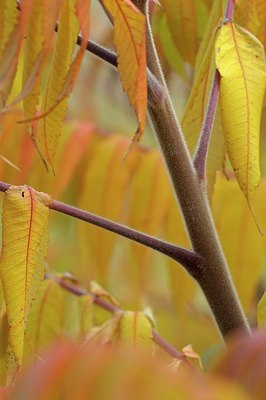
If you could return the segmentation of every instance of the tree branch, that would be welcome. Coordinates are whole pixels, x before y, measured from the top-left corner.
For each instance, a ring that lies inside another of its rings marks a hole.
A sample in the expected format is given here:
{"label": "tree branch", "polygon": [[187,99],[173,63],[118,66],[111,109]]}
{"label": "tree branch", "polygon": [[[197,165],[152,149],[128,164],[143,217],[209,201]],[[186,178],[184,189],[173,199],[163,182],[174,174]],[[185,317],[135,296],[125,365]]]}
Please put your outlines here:
{"label": "tree branch", "polygon": [[194,159],[194,167],[201,182],[206,182],[206,171],[207,155],[213,127],[215,119],[217,106],[218,104],[220,87],[219,89],[220,77],[218,70],[216,68],[214,75],[213,81],[209,98],[208,104],[205,115],[202,130],[199,139],[199,141]]}
{"label": "tree branch", "polygon": [[[198,277],[201,273],[202,258],[193,252],[143,233],[123,225],[72,206],[68,205],[56,200],[52,200],[48,205],[49,208],[53,210],[78,219],[89,223],[114,233],[155,250],[173,259],[182,265],[193,278],[198,279]],[[5,192],[7,191],[10,185],[0,181],[0,191]]]}
{"label": "tree branch", "polygon": [[[76,296],[89,296],[93,297],[93,303],[111,313],[114,313],[118,311],[124,311],[119,307],[106,301],[100,297],[92,293],[90,293],[84,289],[74,285],[72,285],[64,278],[60,278],[53,275],[47,274],[45,279],[50,279],[54,281],[59,284],[62,288]],[[183,353],[180,352],[173,347],[167,342],[153,329],[152,331],[153,341],[163,350],[171,357],[179,360],[183,361],[186,367],[193,368],[193,367],[189,362]]]}
{"label": "tree branch", "polygon": [[202,188],[188,151],[180,125],[173,108],[154,43],[149,18],[148,1],[146,5],[147,28],[148,66],[157,79],[165,89],[166,96],[161,104],[149,104],[149,113],[155,135],[160,145],[165,160],[175,193],[178,199],[193,248],[197,254],[201,255],[203,259],[203,274],[199,275],[197,280],[205,295],[213,314],[215,320],[224,339],[233,333],[240,330],[249,332],[249,327],[232,280],[216,231],[206,195]]}

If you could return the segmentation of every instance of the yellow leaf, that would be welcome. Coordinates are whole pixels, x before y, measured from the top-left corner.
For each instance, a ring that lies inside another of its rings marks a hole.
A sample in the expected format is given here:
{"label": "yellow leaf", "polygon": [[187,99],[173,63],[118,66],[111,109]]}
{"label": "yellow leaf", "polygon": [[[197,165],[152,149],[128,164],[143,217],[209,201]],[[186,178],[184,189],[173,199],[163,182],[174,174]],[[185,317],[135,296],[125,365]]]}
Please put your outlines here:
{"label": "yellow leaf", "polygon": [[181,55],[178,50],[173,41],[172,36],[169,30],[168,24],[165,13],[160,13],[157,17],[156,21],[153,24],[153,33],[155,37],[158,36],[159,45],[159,49],[163,54],[167,62],[172,69],[183,79],[184,79],[187,83],[188,79],[185,68],[185,63]]}
{"label": "yellow leaf", "polygon": [[259,328],[265,328],[266,324],[266,290],[263,295],[258,304],[257,309],[257,323]]}
{"label": "yellow leaf", "polygon": [[[217,230],[229,265],[230,270],[238,292],[241,301],[246,311],[250,311],[253,305],[255,295],[258,282],[261,274],[265,252],[265,239],[257,230],[246,202],[239,189],[235,180],[226,180],[223,176],[218,174],[213,201],[213,213]],[[257,191],[254,201],[254,209],[260,225],[262,226],[264,232],[266,227],[265,218],[265,205],[266,187],[264,179]]]}
{"label": "yellow leaf", "polygon": [[222,121],[224,131],[227,151],[236,176],[239,184],[250,205],[255,190],[260,180],[259,153],[259,142],[260,120],[266,80],[266,70],[265,57],[262,45],[252,34],[231,22],[229,22],[222,26],[216,45],[216,64],[221,76],[220,92]]}
{"label": "yellow leaf", "polygon": [[[152,150],[148,152],[140,152],[138,162],[138,166],[131,179],[130,196],[128,202],[127,225],[132,227],[138,230],[142,230],[146,233],[156,236],[160,236],[163,224],[166,218],[167,209],[169,204],[171,194],[171,190],[164,166],[160,155],[158,151]],[[139,277],[141,281],[146,281],[145,265],[146,267],[149,261],[149,257],[154,253],[146,247],[131,242],[130,245],[133,264],[139,273]]]}
{"label": "yellow leaf", "polygon": [[65,291],[54,281],[50,279],[46,279],[41,284],[38,295],[34,301],[28,317],[27,326],[25,337],[25,348],[24,353],[34,354],[35,353],[39,354],[42,351],[60,336],[63,332],[64,308]]}
{"label": "yellow leaf", "polygon": [[6,306],[8,322],[10,327],[9,338],[9,345],[10,349],[9,360],[12,365],[11,369],[19,370],[23,357],[24,335],[26,322],[32,301],[35,297],[44,274],[44,259],[47,249],[47,231],[48,207],[45,206],[50,200],[49,196],[35,191],[31,188],[27,186],[11,186],[5,194],[3,207],[2,238],[2,250],[0,264],[0,273]]}
{"label": "yellow leaf", "polygon": [[[118,135],[114,135],[104,138],[99,135],[96,141],[91,143],[90,152],[87,157],[87,161],[84,167],[84,172],[78,204],[81,208],[87,209],[95,213],[119,222],[123,217],[125,199],[130,178],[135,164],[136,158],[134,153],[124,164],[122,161],[129,144],[128,140]],[[106,275],[111,257],[118,239],[117,235],[86,224],[79,224],[81,235],[82,254],[84,255],[86,267],[90,264],[90,274],[97,273],[93,277],[99,279],[101,283],[105,284]]]}
{"label": "yellow leaf", "polygon": [[122,345],[128,346],[135,350],[140,351],[152,351],[153,346],[152,333],[152,328],[151,323],[144,313],[140,312],[127,311],[123,313],[123,314],[120,320],[119,331],[119,339]]}
{"label": "yellow leaf", "polygon": [[118,59],[118,69],[121,79],[123,88],[128,95],[131,104],[134,108],[136,113],[139,125],[138,130],[135,136],[134,140],[139,141],[143,132],[146,122],[147,100],[146,64],[146,22],[144,16],[130,0],[103,0],[103,4],[114,19],[114,42],[117,49]]}
{"label": "yellow leaf", "polygon": [[0,82],[1,100],[0,107],[2,108],[5,106],[13,84],[13,80],[16,72],[20,50],[24,38],[27,33],[27,29],[29,20],[30,12],[33,0],[25,1],[26,0],[20,2],[20,12],[18,13],[16,2],[14,0],[8,1],[12,7],[8,7],[6,15],[7,20],[4,27],[8,33],[4,36],[1,47],[0,58]]}
{"label": "yellow leaf", "polygon": [[[54,30],[62,1],[60,0],[35,0],[31,7],[31,13],[29,23],[29,27],[25,44],[25,51],[23,75],[23,83],[22,96],[26,95],[23,102],[25,119],[33,118],[35,115],[39,100],[41,81],[40,83],[42,69],[46,60],[53,41]],[[28,93],[23,93],[25,90],[25,86],[29,86],[26,88]]]}
{"label": "yellow leaf", "polygon": [[190,64],[194,65],[198,46],[197,26],[197,22],[196,7],[195,0],[163,0],[162,3],[165,9],[167,18],[169,25],[170,30],[174,41],[178,49],[184,60],[189,62]]}
{"label": "yellow leaf", "polygon": [[0,54],[5,46],[11,32],[12,32],[17,20],[17,15],[18,13],[17,8],[17,4],[16,0],[2,0],[1,2],[0,13]]}
{"label": "yellow leaf", "polygon": [[41,114],[49,113],[39,120],[37,140],[37,145],[42,156],[47,165],[47,167],[53,169],[54,167],[53,163],[63,123],[67,108],[67,99],[63,98],[59,102],[58,97],[61,96],[62,89],[68,76],[79,29],[78,22],[75,12],[75,0],[64,0],[60,17],[58,32],[56,38],[56,47],[49,75],[48,83],[44,94]]}

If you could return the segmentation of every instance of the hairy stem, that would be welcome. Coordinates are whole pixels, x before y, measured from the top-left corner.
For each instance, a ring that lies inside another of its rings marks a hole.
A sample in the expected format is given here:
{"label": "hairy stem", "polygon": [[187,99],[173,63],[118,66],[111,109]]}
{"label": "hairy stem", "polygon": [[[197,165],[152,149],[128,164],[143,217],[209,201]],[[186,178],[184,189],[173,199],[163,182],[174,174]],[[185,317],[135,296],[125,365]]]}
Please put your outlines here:
{"label": "hairy stem", "polygon": [[225,339],[234,332],[240,330],[249,332],[249,327],[237,295],[216,231],[207,198],[202,188],[188,151],[183,135],[169,96],[153,40],[147,6],[146,10],[148,30],[147,44],[149,48],[148,55],[148,66],[155,75],[157,79],[165,88],[167,95],[159,105],[149,105],[149,113],[153,128],[163,154],[174,190],[178,199],[190,240],[195,251],[203,257],[203,273],[197,277],[197,281],[202,289],[210,306],[215,320],[222,335]]}
{"label": "hairy stem", "polygon": [[[201,270],[201,257],[193,252],[143,233],[123,225],[72,206],[68,205],[56,200],[52,200],[48,205],[49,208],[58,212],[65,214],[97,226],[131,240],[144,245],[161,253],[173,259],[181,264],[192,276],[197,277]],[[7,191],[10,185],[0,181],[0,191],[4,192]]]}

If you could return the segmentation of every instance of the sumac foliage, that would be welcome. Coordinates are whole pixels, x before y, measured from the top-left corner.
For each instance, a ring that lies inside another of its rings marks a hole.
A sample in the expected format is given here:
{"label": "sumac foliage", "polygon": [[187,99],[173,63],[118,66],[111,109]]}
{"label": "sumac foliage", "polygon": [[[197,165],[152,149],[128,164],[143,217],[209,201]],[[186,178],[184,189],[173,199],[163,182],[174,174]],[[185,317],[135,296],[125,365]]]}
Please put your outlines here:
{"label": "sumac foliage", "polygon": [[265,331],[266,317],[265,273],[266,227],[265,201],[266,197],[266,107],[265,98],[266,76],[266,0],[164,0],[160,3],[138,0],[104,0],[92,6],[90,0],[0,0],[0,206],[2,211],[0,274],[0,399],[6,399],[176,399],[264,399],[266,395],[264,354],[266,349]]}

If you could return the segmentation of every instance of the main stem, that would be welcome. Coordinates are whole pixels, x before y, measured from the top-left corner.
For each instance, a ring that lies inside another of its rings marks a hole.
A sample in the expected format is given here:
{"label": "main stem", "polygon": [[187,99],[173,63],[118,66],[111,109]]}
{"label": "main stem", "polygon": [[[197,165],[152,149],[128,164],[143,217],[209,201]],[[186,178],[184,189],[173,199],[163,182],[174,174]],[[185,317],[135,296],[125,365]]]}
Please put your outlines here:
{"label": "main stem", "polygon": [[149,106],[149,116],[157,139],[160,145],[177,199],[178,199],[190,240],[195,251],[203,257],[203,270],[197,277],[197,281],[204,293],[211,309],[215,320],[224,339],[229,335],[240,330],[249,332],[249,327],[237,295],[216,231],[206,195],[202,188],[188,151],[182,132],[171,102],[155,48],[149,22],[148,13],[146,9],[148,32],[147,44],[148,48],[148,66],[165,89],[166,94],[160,103],[153,102]]}

